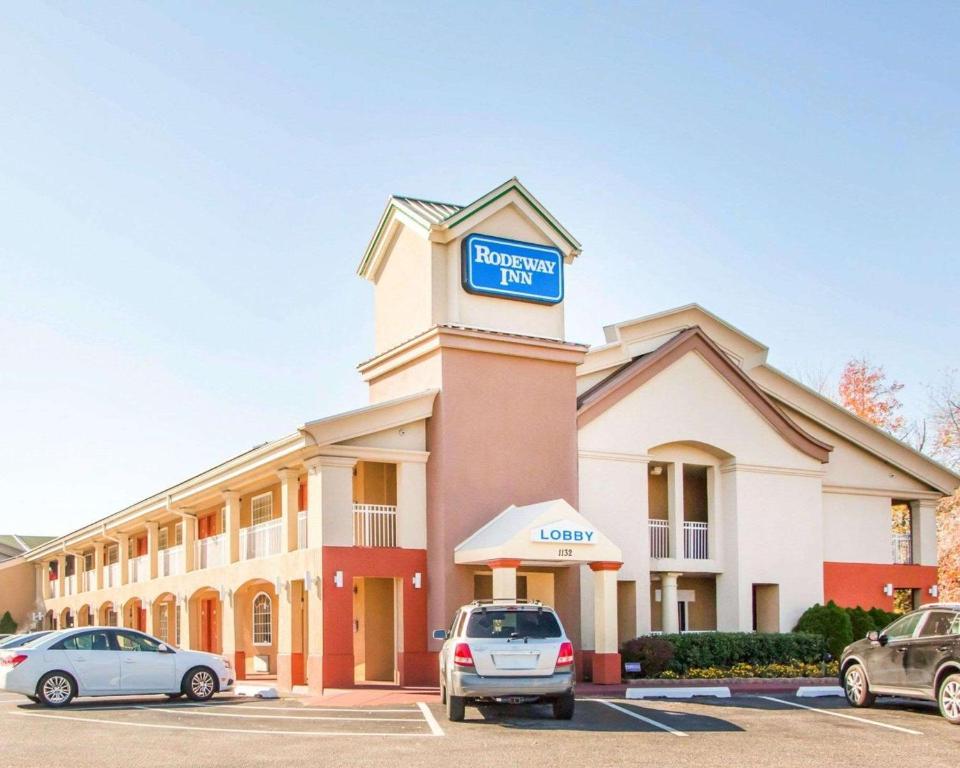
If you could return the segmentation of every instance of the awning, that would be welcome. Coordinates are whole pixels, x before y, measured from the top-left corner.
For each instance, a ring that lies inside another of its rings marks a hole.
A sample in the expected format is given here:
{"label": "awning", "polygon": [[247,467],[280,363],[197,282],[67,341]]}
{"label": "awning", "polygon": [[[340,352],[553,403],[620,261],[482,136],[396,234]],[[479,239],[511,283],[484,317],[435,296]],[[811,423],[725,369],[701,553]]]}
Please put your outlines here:
{"label": "awning", "polygon": [[523,506],[511,505],[455,548],[455,564],[481,564],[499,560],[518,560],[528,564],[560,564],[606,562],[622,563],[622,551],[565,500],[557,499]]}

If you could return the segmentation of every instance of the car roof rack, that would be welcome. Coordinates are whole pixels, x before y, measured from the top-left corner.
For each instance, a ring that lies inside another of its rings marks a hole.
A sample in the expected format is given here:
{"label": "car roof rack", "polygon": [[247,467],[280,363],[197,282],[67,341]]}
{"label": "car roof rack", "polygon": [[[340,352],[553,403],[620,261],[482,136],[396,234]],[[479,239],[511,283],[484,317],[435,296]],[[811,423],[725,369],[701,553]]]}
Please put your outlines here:
{"label": "car roof rack", "polygon": [[517,604],[542,605],[542,601],[538,600],[519,599],[511,598],[486,598],[472,600],[470,605],[488,605],[498,603]]}

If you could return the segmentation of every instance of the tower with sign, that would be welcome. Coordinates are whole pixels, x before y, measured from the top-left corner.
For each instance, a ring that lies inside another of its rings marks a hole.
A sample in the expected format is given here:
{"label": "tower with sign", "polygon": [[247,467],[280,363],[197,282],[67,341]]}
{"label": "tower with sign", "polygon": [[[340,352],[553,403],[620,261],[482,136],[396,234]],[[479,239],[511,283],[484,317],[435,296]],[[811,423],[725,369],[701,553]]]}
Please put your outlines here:
{"label": "tower with sign", "polygon": [[[373,402],[383,402],[433,389],[439,390],[428,428],[427,498],[429,625],[445,627],[454,608],[474,598],[474,568],[453,565],[455,547],[509,506],[562,498],[576,508],[578,499],[575,370],[587,348],[564,341],[564,275],[580,254],[580,244],[516,178],[509,180],[467,206],[396,196],[390,199],[357,271],[374,285],[375,357],[359,365]],[[578,631],[579,575],[576,569],[562,569],[555,575],[555,601],[572,634]],[[453,577],[431,579],[429,575],[451,573]]]}

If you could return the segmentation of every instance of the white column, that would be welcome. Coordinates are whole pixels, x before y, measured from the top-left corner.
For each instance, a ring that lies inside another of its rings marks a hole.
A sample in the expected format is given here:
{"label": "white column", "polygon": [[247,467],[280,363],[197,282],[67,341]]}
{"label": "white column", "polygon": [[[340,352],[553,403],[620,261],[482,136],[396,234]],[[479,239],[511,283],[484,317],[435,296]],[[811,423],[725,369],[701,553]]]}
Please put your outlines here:
{"label": "white column", "polygon": [[147,532],[147,545],[148,567],[149,580],[156,579],[158,575],[158,553],[159,527],[156,522],[149,522],[146,524]]}
{"label": "white column", "polygon": [[280,492],[281,522],[281,551],[286,552],[295,551],[298,547],[299,477],[299,471],[291,468],[281,468],[277,473],[281,481]]}
{"label": "white column", "polygon": [[676,573],[662,573],[661,578],[661,624],[663,633],[678,633],[679,627],[677,580],[680,574]]}
{"label": "white column", "polygon": [[669,558],[679,559],[684,557],[683,544],[683,529],[684,505],[683,482],[683,465],[679,461],[667,465],[668,516],[669,526]]}
{"label": "white column", "polygon": [[622,564],[616,563],[592,563],[590,567],[593,572],[594,590],[594,622],[595,654],[618,653],[618,638],[617,572]]}
{"label": "white column", "polygon": [[[118,550],[118,561],[119,579],[120,585],[126,585],[129,580],[129,538],[128,534],[119,533],[116,535]],[[122,623],[121,618],[122,612],[118,607],[118,623]]]}
{"label": "white column", "polygon": [[104,588],[104,562],[105,546],[103,542],[94,542],[94,577],[93,590],[99,590]]}
{"label": "white column", "polygon": [[58,597],[63,597],[67,594],[66,589],[66,555],[62,554],[57,557],[58,593]]}
{"label": "white column", "polygon": [[709,558],[718,562],[722,561],[722,526],[723,528],[720,481],[721,475],[718,467],[709,466],[706,471],[707,494],[708,540],[707,545]]}
{"label": "white column", "polygon": [[52,590],[51,581],[49,576],[50,570],[50,561],[46,561],[41,564],[42,576],[42,580],[40,592],[44,600],[48,600],[52,598]]}
{"label": "white column", "polygon": [[489,561],[488,566],[492,569],[492,595],[493,599],[516,600],[517,569],[520,564],[520,560],[506,559]]}
{"label": "white column", "polygon": [[353,546],[353,469],[356,464],[356,458],[319,456],[304,461],[307,471],[307,524],[308,548],[315,549],[324,546]]}
{"label": "white column", "polygon": [[426,462],[403,462],[397,465],[397,546],[401,548],[416,549],[426,549],[427,539]]}
{"label": "white column", "polygon": [[[194,570],[196,566],[195,560],[196,554],[197,528],[197,519],[195,515],[182,512],[181,517],[183,549],[183,564],[184,572],[188,573]],[[181,624],[181,631],[185,625]]]}
{"label": "white column", "polygon": [[238,562],[240,558],[239,543],[240,519],[240,496],[238,492],[228,490],[221,493],[225,503],[224,525],[227,542],[228,558],[228,563]]}
{"label": "white column", "polygon": [[937,500],[924,500],[910,502],[911,518],[911,530],[913,563],[920,565],[937,565],[938,561],[936,534],[936,518]]}

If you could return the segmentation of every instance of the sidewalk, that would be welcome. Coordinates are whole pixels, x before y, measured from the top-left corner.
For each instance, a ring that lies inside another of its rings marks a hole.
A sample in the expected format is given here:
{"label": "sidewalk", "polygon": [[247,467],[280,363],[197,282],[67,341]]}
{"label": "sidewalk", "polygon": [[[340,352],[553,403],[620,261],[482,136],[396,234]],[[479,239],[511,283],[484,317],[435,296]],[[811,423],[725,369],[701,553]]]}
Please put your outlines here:
{"label": "sidewalk", "polygon": [[646,679],[634,680],[616,685],[597,685],[589,682],[577,683],[576,690],[578,696],[609,698],[624,698],[627,688],[647,688],[682,687],[686,688],[727,686],[731,693],[792,693],[802,686],[833,686],[838,685],[837,677],[818,677],[816,678],[732,678],[710,679]]}

